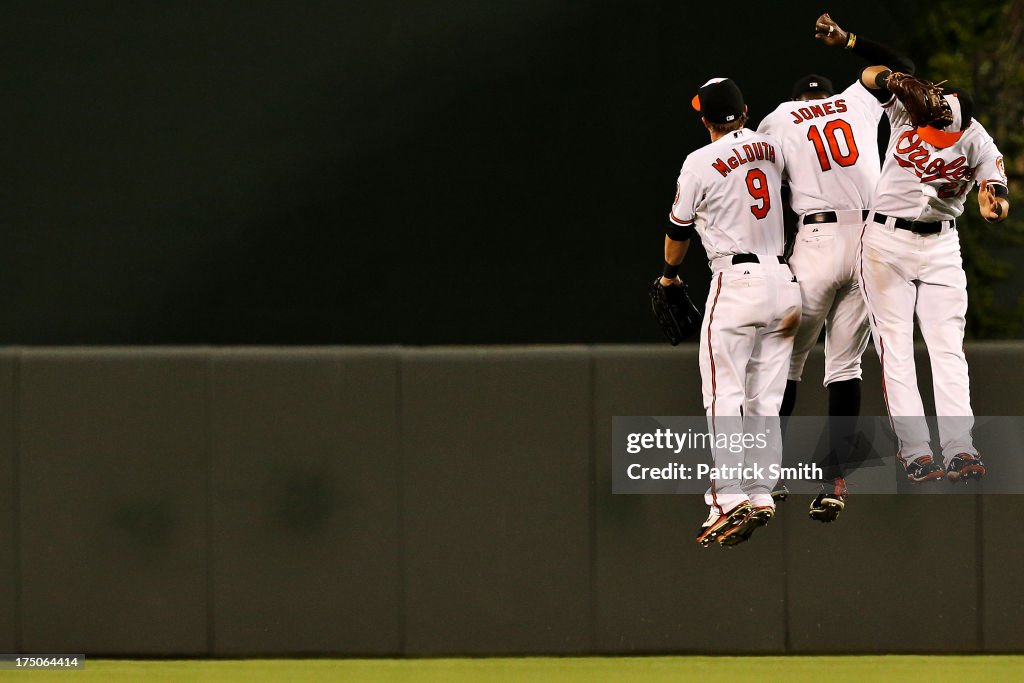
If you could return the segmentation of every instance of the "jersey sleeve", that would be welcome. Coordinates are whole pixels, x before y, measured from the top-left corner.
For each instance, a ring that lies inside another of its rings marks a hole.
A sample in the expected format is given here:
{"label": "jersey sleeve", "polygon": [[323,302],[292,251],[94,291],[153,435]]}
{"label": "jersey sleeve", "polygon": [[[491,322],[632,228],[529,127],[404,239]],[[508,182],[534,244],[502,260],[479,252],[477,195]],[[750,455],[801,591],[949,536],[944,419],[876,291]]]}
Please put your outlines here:
{"label": "jersey sleeve", "polygon": [[882,105],[883,109],[889,117],[890,124],[894,130],[897,126],[910,125],[910,118],[908,113],[903,105],[896,97],[892,97],[888,102]]}
{"label": "jersey sleeve", "polygon": [[[858,79],[843,91],[843,96],[852,102],[856,102],[859,110],[874,120],[876,124],[880,119],[884,111],[884,105],[889,103],[880,101]],[[896,99],[890,94],[889,96],[890,100]]]}
{"label": "jersey sleeve", "polygon": [[777,153],[776,164],[784,180],[784,184],[788,183],[789,176],[786,170],[782,146],[773,136],[778,128],[780,119],[775,111],[764,118],[758,126],[757,132],[772,139],[769,141],[775,146]]}
{"label": "jersey sleeve", "polygon": [[701,195],[700,179],[697,175],[688,170],[685,163],[677,180],[676,196],[669,215],[670,222],[678,227],[692,228],[696,217],[696,208]]}
{"label": "jersey sleeve", "polygon": [[1008,187],[1007,176],[1005,170],[1003,156],[992,138],[985,132],[979,145],[979,158],[975,176],[977,183],[986,181]]}
{"label": "jersey sleeve", "polygon": [[783,147],[778,140],[767,134],[768,141],[773,145],[776,150],[776,159],[775,164],[784,182],[788,181],[789,176],[787,172],[787,166]]}

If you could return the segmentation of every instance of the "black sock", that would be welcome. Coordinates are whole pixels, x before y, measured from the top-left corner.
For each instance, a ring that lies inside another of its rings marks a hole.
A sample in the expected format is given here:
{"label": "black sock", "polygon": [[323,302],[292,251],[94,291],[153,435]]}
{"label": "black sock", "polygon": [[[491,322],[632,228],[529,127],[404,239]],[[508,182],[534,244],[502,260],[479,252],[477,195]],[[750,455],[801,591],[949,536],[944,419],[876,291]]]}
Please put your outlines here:
{"label": "black sock", "polygon": [[780,410],[780,417],[788,417],[792,415],[795,405],[798,382],[793,380],[787,380],[786,386]]}
{"label": "black sock", "polygon": [[859,416],[861,400],[861,379],[848,380],[835,382],[828,385],[829,403],[829,416]]}
{"label": "black sock", "polygon": [[857,420],[860,412],[861,392],[861,379],[834,382],[828,386],[829,402],[829,420],[830,456],[826,465],[824,475],[826,481],[843,478],[855,468],[854,460]]}

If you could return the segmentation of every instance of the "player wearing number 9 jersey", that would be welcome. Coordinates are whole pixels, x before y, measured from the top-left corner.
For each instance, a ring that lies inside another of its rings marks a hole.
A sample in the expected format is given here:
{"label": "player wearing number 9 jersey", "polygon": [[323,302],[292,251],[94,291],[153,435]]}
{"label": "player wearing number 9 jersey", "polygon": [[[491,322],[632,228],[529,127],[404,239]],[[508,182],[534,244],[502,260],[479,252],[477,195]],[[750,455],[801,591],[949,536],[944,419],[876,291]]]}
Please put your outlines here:
{"label": "player wearing number 9 jersey", "polygon": [[[710,134],[711,142],[687,156],[678,178],[676,197],[670,212],[665,245],[666,266],[661,285],[672,286],[693,234],[697,232],[710,260],[712,278],[700,339],[700,364],[703,397],[710,432],[716,436],[711,450],[719,473],[705,496],[711,513],[697,535],[697,543],[730,545],[747,539],[754,528],[768,522],[773,515],[771,464],[781,458],[780,430],[767,423],[778,419],[800,307],[800,288],[783,258],[784,244],[781,192],[785,156],[775,139],[745,128],[746,110],[739,87],[729,79],[715,78],[702,85],[693,102]],[[727,446],[744,433],[768,434],[763,448],[733,450]]]}
{"label": "player wearing number 9 jersey", "polygon": [[[888,94],[880,98],[857,81],[836,95],[829,79],[813,73],[798,80],[793,87],[792,100],[783,103],[761,121],[757,131],[776,137],[786,156],[786,168],[792,208],[798,216],[797,231],[789,263],[802,288],[802,320],[795,341],[782,415],[791,414],[806,359],[825,327],[825,365],[824,382],[829,394],[829,415],[833,416],[831,458],[823,463],[826,483],[811,505],[810,518],[825,522],[834,521],[845,505],[845,474],[849,474],[849,440],[842,437],[855,423],[834,418],[859,416],[860,406],[861,359],[869,340],[867,310],[860,290],[858,256],[861,229],[879,179],[881,166],[878,145],[878,126],[883,113],[882,101],[890,99]],[[881,44],[843,31],[826,13],[816,21],[817,36],[832,45],[843,45],[873,63],[888,63],[905,72],[913,72],[913,64]]]}

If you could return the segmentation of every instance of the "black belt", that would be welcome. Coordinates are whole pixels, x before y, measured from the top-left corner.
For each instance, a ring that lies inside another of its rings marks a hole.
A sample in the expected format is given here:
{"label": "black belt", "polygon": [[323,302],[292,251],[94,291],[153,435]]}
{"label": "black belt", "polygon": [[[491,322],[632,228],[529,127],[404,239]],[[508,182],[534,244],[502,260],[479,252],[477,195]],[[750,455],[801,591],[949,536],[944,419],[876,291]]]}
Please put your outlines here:
{"label": "black belt", "polygon": [[[951,227],[955,227],[955,221],[919,222],[895,217],[894,224],[896,228],[910,231],[916,234],[935,234],[940,233],[947,224]],[[876,212],[873,219],[875,223],[885,224],[889,217],[884,214]]]}
{"label": "black belt", "polygon": [[[802,220],[802,224],[812,224],[831,223],[838,222],[838,218],[835,211],[823,211],[805,215]],[[870,212],[867,210],[862,210],[862,220],[866,220],[868,215]]]}
{"label": "black belt", "polygon": [[[732,256],[732,264],[734,265],[744,263],[760,263],[759,257],[755,254],[749,253],[745,253],[741,254],[736,254]],[[780,264],[785,264],[786,262],[783,256],[778,256],[777,259]]]}

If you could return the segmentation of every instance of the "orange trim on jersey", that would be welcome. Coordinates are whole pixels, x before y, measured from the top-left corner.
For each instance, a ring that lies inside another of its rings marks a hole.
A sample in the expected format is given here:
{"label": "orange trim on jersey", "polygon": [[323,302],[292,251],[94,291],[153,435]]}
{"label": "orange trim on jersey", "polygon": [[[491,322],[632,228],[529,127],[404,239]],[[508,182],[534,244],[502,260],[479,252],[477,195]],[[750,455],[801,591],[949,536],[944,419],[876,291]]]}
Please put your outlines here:
{"label": "orange trim on jersey", "polygon": [[691,101],[691,105],[693,109],[699,112],[701,110],[699,98],[699,94],[693,97]]}
{"label": "orange trim on jersey", "polygon": [[675,217],[673,213],[670,212],[669,219],[674,223],[681,226],[693,225],[695,220],[684,221]]}
{"label": "orange trim on jersey", "polygon": [[921,139],[937,148],[941,149],[949,147],[959,141],[964,131],[952,132],[943,131],[930,126],[919,127],[915,130]]}

